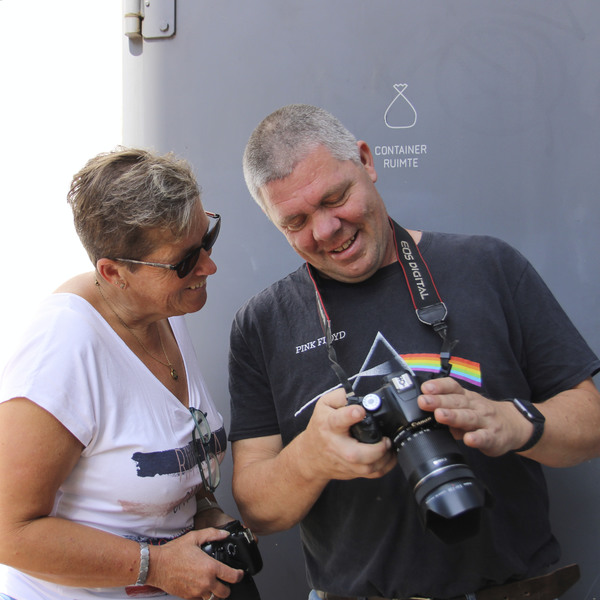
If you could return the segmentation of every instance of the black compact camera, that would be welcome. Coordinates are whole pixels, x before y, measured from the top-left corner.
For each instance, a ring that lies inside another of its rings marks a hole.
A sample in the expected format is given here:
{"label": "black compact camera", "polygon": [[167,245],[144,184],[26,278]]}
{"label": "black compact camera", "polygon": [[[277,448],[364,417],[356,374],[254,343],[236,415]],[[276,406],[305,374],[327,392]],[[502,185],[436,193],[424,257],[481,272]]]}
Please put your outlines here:
{"label": "black compact camera", "polygon": [[207,542],[201,546],[202,550],[217,560],[224,563],[233,568],[244,570],[244,576],[241,581],[230,586],[231,590],[229,598],[233,600],[261,600],[252,576],[258,573],[262,568],[263,564],[261,555],[258,546],[250,529],[244,527],[238,520],[234,520],[219,528],[229,531],[230,535],[226,539]]}
{"label": "black compact camera", "polygon": [[396,450],[400,467],[412,490],[419,509],[419,513],[425,527],[445,542],[459,542],[478,533],[482,509],[491,502],[491,498],[483,483],[478,480],[464,458],[457,443],[447,427],[436,422],[432,414],[421,410],[417,402],[422,381],[405,368],[384,376],[384,385],[379,389],[362,397],[348,396],[348,404],[361,404],[367,412],[364,420],[350,428],[352,435],[361,442],[376,443],[385,435],[391,439]]}

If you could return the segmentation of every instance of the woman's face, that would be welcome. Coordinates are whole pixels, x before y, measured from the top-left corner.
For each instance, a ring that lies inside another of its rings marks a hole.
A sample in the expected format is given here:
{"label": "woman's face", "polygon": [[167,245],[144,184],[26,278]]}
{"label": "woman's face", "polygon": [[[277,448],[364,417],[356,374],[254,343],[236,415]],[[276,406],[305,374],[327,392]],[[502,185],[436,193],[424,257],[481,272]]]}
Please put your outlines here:
{"label": "woman's face", "polygon": [[[211,258],[212,250],[208,252],[202,249],[195,266],[185,277],[180,278],[174,270],[141,265],[133,272],[128,272],[126,276],[131,312],[136,312],[138,320],[146,319],[151,320],[196,312],[203,307],[207,299],[207,276],[214,274],[218,268]],[[201,244],[210,224],[202,206],[198,200],[189,234],[184,238],[175,241],[169,233],[157,232],[155,249],[142,259],[146,261],[167,264],[176,264],[193,249]]]}

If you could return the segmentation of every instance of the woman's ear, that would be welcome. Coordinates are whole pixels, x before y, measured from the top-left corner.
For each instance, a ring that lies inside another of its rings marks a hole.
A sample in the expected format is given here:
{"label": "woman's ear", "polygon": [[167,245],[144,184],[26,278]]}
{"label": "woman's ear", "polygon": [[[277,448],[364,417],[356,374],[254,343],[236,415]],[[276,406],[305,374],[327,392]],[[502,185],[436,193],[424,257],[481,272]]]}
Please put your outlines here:
{"label": "woman's ear", "polygon": [[96,266],[97,273],[108,283],[111,285],[116,285],[122,289],[126,288],[126,269],[117,261],[105,258],[102,258],[97,261]]}

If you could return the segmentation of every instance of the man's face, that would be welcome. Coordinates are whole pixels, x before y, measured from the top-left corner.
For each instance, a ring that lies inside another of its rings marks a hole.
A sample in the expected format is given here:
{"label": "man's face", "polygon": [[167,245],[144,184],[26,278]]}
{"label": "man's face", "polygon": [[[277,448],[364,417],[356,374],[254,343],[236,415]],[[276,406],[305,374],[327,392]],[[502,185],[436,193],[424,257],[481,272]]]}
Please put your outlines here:
{"label": "man's face", "polygon": [[381,267],[395,261],[392,233],[384,204],[375,186],[377,176],[374,168],[372,155],[366,143],[358,142],[362,164],[336,160],[326,148],[318,147],[299,163],[288,177],[271,182],[263,187],[261,191],[267,214],[279,230],[283,232],[293,249],[304,259],[326,276],[343,282],[354,283],[367,279]]}

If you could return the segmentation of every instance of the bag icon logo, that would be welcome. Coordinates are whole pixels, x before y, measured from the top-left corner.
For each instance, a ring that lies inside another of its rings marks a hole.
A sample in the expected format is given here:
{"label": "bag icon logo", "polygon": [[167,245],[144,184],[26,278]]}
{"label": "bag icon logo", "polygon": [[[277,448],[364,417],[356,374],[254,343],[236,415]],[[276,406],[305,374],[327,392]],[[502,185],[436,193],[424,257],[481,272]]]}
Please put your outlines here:
{"label": "bag icon logo", "polygon": [[416,110],[412,104],[404,94],[409,84],[401,83],[392,85],[398,94],[392,101],[387,108],[384,115],[384,121],[387,127],[393,129],[406,129],[411,128],[417,123],[417,114]]}

